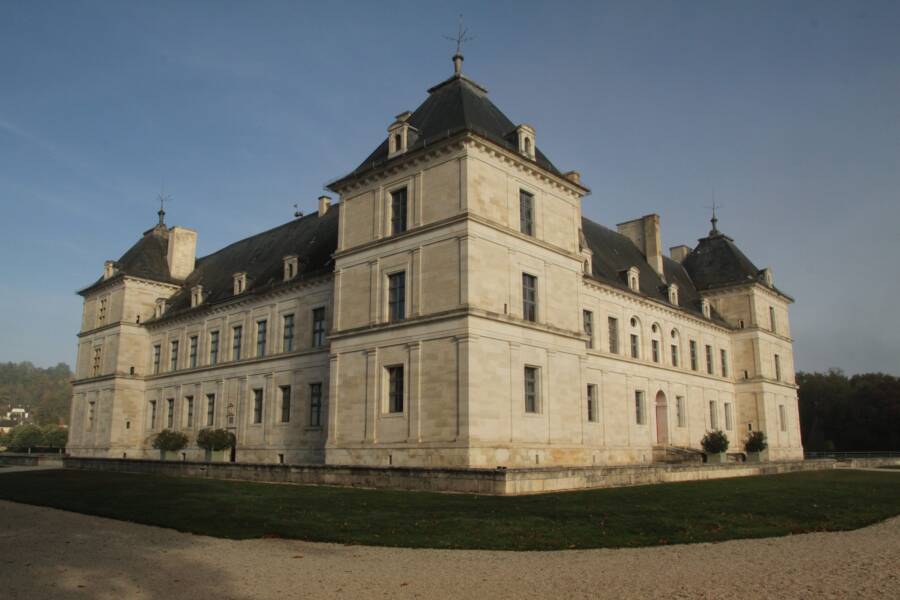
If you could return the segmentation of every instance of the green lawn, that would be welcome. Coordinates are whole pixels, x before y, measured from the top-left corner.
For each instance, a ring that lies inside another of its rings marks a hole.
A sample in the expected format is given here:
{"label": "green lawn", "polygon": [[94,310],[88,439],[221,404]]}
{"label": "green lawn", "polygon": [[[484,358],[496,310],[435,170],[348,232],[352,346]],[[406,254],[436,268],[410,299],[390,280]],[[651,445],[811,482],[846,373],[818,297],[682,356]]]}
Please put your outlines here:
{"label": "green lawn", "polygon": [[11,473],[0,478],[0,498],[220,537],[240,539],[270,536],[353,544],[418,547],[532,550],[640,546],[774,536],[805,532],[854,529],[900,514],[900,476],[869,471],[817,471],[779,475],[515,497],[496,497],[250,483],[99,472],[58,470]]}

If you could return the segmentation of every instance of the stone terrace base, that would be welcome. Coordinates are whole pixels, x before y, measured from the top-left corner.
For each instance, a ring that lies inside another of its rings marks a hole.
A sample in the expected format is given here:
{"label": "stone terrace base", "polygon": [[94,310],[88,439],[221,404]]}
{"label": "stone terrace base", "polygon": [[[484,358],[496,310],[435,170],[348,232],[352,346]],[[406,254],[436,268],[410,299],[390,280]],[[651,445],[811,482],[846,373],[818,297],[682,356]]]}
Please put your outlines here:
{"label": "stone terrace base", "polygon": [[835,469],[836,461],[832,459],[716,465],[654,465],[496,469],[474,469],[309,465],[179,462],[143,460],[68,457],[64,459],[64,468],[73,469],[158,474],[162,475],[275,483],[303,484],[403,490],[498,495],[514,495],[713,479],[816,470]]}

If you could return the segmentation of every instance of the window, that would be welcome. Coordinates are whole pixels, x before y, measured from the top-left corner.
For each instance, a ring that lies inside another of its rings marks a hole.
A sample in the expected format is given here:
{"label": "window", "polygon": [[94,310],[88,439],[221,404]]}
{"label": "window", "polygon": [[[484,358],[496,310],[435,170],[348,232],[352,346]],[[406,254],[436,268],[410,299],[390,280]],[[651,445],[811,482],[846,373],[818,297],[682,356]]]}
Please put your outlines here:
{"label": "window", "polygon": [[156,400],[152,400],[149,402],[150,414],[150,429],[152,430],[156,428],[157,404]]}
{"label": "window", "polygon": [[534,195],[524,190],[520,190],[520,230],[523,234],[534,236]]}
{"label": "window", "polygon": [[322,383],[312,383],[310,386],[310,426],[315,427],[321,426],[322,391]]}
{"label": "window", "polygon": [[264,357],[266,353],[267,329],[267,320],[262,320],[257,322],[256,351],[256,357]]}
{"label": "window", "polygon": [[291,386],[280,386],[281,400],[281,422],[286,423],[290,422],[291,408]]}
{"label": "window", "polygon": [[679,367],[679,359],[678,344],[671,344],[671,362],[673,367]]}
{"label": "window", "polygon": [[178,358],[179,344],[178,340],[172,340],[170,343],[170,371],[176,371],[178,366]]}
{"label": "window", "polygon": [[95,417],[95,405],[96,405],[95,401],[89,401],[88,406],[88,418],[87,429],[92,431]]}
{"label": "window", "polygon": [[388,281],[389,287],[389,295],[388,299],[389,313],[389,322],[395,322],[405,320],[405,272],[399,272],[389,275]]}
{"label": "window", "polygon": [[407,228],[407,188],[404,188],[391,192],[391,230],[394,235],[405,232]]}
{"label": "window", "polygon": [[705,348],[706,365],[706,369],[708,374],[714,374],[714,370],[712,354],[712,345],[706,345]]}
{"label": "window", "polygon": [[211,367],[212,366],[216,365],[218,361],[219,343],[219,331],[211,331],[210,334],[209,363]]}
{"label": "window", "polygon": [[724,349],[720,349],[721,369],[721,373],[723,377],[728,377],[728,368],[727,351]]}
{"label": "window", "polygon": [[191,336],[189,339],[189,362],[190,368],[197,368],[198,336]]}
{"label": "window", "polygon": [[652,358],[653,362],[660,363],[660,347],[659,349],[660,344],[658,340],[655,339],[651,340],[651,344]]}
{"label": "window", "polygon": [[635,412],[636,424],[643,426],[646,422],[645,406],[644,397],[644,392],[638,389],[635,393]]}
{"label": "window", "polygon": [[[313,338],[312,343],[313,347],[323,347],[325,344],[326,331],[325,330],[325,307],[320,307],[312,310],[313,332],[312,331]],[[401,305],[401,315],[398,320],[403,318]],[[401,290],[400,294],[403,296],[404,294]]]}
{"label": "window", "polygon": [[289,352],[293,351],[294,331],[294,314],[288,314],[283,316],[283,347],[282,345],[283,352]]}
{"label": "window", "polygon": [[194,400],[193,396],[185,396],[186,422],[186,427],[189,429],[193,428],[194,406]]}
{"label": "window", "polygon": [[172,430],[174,423],[174,398],[168,398],[167,401],[167,428]]}
{"label": "window", "polygon": [[101,372],[102,362],[102,346],[97,346],[93,348],[92,367],[92,376],[99,376]]}
{"label": "window", "polygon": [[635,359],[639,358],[639,340],[638,335],[634,334],[630,334],[630,347],[631,357]]}
{"label": "window", "polygon": [[387,367],[389,388],[388,391],[388,411],[391,413],[402,413],[404,409],[404,369],[402,365]]}
{"label": "window", "polygon": [[524,369],[524,391],[525,413],[538,413],[538,368],[527,366]]}
{"label": "window", "polygon": [[106,323],[108,299],[107,298],[103,298],[99,300],[98,315],[98,326],[102,326]]}
{"label": "window", "polygon": [[241,356],[242,334],[242,326],[233,326],[232,345],[232,360],[236,361],[240,360]]}
{"label": "window", "polygon": [[710,427],[713,431],[718,429],[718,422],[716,405],[715,401],[709,401],[709,413]]}
{"label": "window", "polygon": [[588,421],[593,422],[599,422],[599,414],[597,403],[597,386],[594,384],[587,384],[587,399]]}
{"label": "window", "polygon": [[594,348],[594,337],[593,314],[591,311],[585,310],[583,312],[583,323],[584,331],[588,338],[586,344],[589,349]]}
{"label": "window", "polygon": [[785,432],[787,431],[786,415],[785,406],[780,404],[778,407],[779,421],[779,425],[780,431]]}
{"label": "window", "polygon": [[618,320],[613,317],[608,317],[609,352],[615,354],[619,353],[618,328]]}
{"label": "window", "polygon": [[206,425],[210,427],[214,426],[215,422],[215,411],[216,397],[214,393],[206,394],[207,404]]}
{"label": "window", "polygon": [[253,423],[258,424],[262,423],[263,403],[263,390],[259,388],[253,389],[254,403]]}
{"label": "window", "polygon": [[677,426],[680,428],[684,428],[686,423],[685,406],[685,400],[683,396],[676,396],[676,410]]}
{"label": "window", "polygon": [[522,278],[523,314],[523,318],[528,321],[535,322],[537,319],[537,298],[536,294],[537,280],[535,276],[523,273]]}
{"label": "window", "polygon": [[775,354],[774,357],[775,378],[777,381],[781,381],[781,369],[780,356],[777,354]]}
{"label": "window", "polygon": [[724,404],[725,422],[725,426],[726,430],[733,430],[733,423],[732,404],[727,402]]}
{"label": "window", "polygon": [[161,356],[161,346],[158,344],[153,346],[153,374],[159,374],[160,370]]}
{"label": "window", "polygon": [[769,309],[770,331],[775,332],[776,330],[776,323],[775,308],[770,305]]}
{"label": "window", "polygon": [[697,372],[698,368],[697,345],[695,340],[689,340],[690,357],[691,369]]}

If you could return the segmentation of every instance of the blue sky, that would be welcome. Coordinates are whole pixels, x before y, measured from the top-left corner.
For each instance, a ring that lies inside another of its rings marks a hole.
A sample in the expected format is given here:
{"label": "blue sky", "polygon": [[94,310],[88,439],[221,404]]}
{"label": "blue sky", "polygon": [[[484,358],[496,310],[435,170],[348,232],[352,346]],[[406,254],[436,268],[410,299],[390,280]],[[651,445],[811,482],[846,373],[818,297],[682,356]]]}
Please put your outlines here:
{"label": "blue sky", "polygon": [[772,266],[777,284],[797,298],[791,314],[798,369],[900,372],[900,322],[895,305],[900,293],[900,2],[699,2],[328,2],[0,2],[0,206],[7,232],[0,239],[0,361],[73,362],[82,304],[74,292],[99,277],[104,260],[117,258],[154,222],[161,185],[172,197],[167,222],[198,229],[200,255],[290,219],[294,202],[311,211],[326,182],[354,168],[382,140],[393,116],[422,102],[427,88],[450,75],[453,44],[442,37],[455,31],[460,11],[475,39],[465,47],[465,73],[488,88],[492,99],[514,121],[534,125],[541,148],[561,170],[578,169],[593,192],[584,202],[584,214],[609,226],[653,211],[661,215],[664,245],[693,244],[709,230],[707,204],[722,203],[719,224],[760,267]]}

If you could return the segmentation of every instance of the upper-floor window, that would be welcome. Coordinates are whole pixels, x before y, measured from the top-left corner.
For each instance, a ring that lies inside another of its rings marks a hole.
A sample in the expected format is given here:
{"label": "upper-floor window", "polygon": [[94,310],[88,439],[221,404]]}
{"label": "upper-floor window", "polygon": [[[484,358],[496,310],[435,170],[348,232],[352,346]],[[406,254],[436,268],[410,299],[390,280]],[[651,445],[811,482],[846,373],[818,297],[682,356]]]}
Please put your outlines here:
{"label": "upper-floor window", "polygon": [[290,422],[291,410],[291,385],[279,386],[281,397],[281,422],[286,423]]}
{"label": "upper-floor window", "polygon": [[524,405],[526,413],[539,413],[539,376],[537,367],[527,366],[524,369]]}
{"label": "upper-floor window", "polygon": [[402,413],[404,410],[404,367],[401,365],[387,367],[388,381],[388,412],[393,413]]}
{"label": "upper-floor window", "polygon": [[213,331],[208,335],[210,336],[209,357],[209,365],[212,366],[216,365],[218,361],[219,345],[219,331]]}
{"label": "upper-floor window", "polygon": [[524,190],[520,190],[520,231],[527,235],[534,235],[534,195]]}
{"label": "upper-floor window", "polygon": [[635,412],[636,424],[641,425],[647,424],[646,423],[645,396],[643,390],[635,390]]}
{"label": "upper-floor window", "polygon": [[671,351],[671,363],[673,367],[679,367],[679,349],[677,344],[674,343],[670,345]]}
{"label": "upper-floor window", "polygon": [[599,421],[599,413],[597,403],[597,384],[587,384],[587,400],[588,422],[595,422]]}
{"label": "upper-floor window", "polygon": [[240,360],[241,356],[242,336],[242,326],[238,325],[233,327],[232,334],[232,360],[236,361]]}
{"label": "upper-floor window", "polygon": [[190,368],[196,368],[198,364],[198,336],[191,336],[189,339],[189,362]]}
{"label": "upper-floor window", "polygon": [[106,322],[107,316],[108,298],[101,298],[99,301],[97,320],[98,320],[98,326],[103,326]]}
{"label": "upper-floor window", "polygon": [[594,335],[593,312],[584,309],[583,314],[583,325],[584,331],[588,338],[586,344],[589,349],[594,348]]}
{"label": "upper-floor window", "polygon": [[153,374],[159,374],[160,370],[161,358],[161,345],[157,344],[153,346],[153,363],[152,370]]}
{"label": "upper-floor window", "polygon": [[207,403],[207,410],[206,425],[210,427],[214,426],[215,422],[215,414],[216,396],[213,392],[206,395]]}
{"label": "upper-floor window", "polygon": [[170,371],[176,371],[178,367],[179,340],[172,340],[170,343]]}
{"label": "upper-floor window", "polygon": [[293,351],[294,335],[294,314],[287,314],[283,316],[283,341],[282,348],[283,352],[289,352]]}
{"label": "upper-floor window", "polygon": [[[317,348],[320,347],[324,347],[326,340],[325,307],[319,307],[312,310],[312,346]],[[392,318],[391,320],[399,320],[403,318],[402,309],[400,315],[397,319]],[[405,294],[401,293],[401,297]]]}
{"label": "upper-floor window", "polygon": [[537,278],[532,275],[523,273],[522,278],[523,315],[523,318],[528,321],[536,322],[537,318]]}
{"label": "upper-floor window", "polygon": [[708,374],[712,375],[714,372],[713,358],[712,345],[706,345],[705,347],[706,369]]}
{"label": "upper-floor window", "polygon": [[97,346],[93,348],[92,371],[92,376],[99,376],[101,372],[102,364],[102,346]]}
{"label": "upper-floor window", "polygon": [[388,294],[389,322],[395,322],[405,320],[405,272],[400,272],[391,274],[388,278]]}
{"label": "upper-floor window", "polygon": [[309,425],[312,427],[317,427],[321,426],[322,391],[322,383],[311,383],[309,387],[310,391],[310,414]]}
{"label": "upper-floor window", "polygon": [[609,352],[615,354],[619,353],[619,342],[618,319],[614,317],[608,317],[608,328],[609,348]]}
{"label": "upper-floor window", "polygon": [[728,364],[727,351],[724,349],[720,349],[721,371],[721,375],[724,377],[728,377]]}
{"label": "upper-floor window", "polygon": [[267,331],[267,320],[261,320],[257,322],[256,349],[256,357],[264,357],[266,353]]}
{"label": "upper-floor window", "polygon": [[640,355],[639,340],[639,336],[635,334],[630,334],[630,354],[633,359],[638,359]]}
{"label": "upper-floor window", "polygon": [[651,348],[652,358],[653,362],[660,363],[660,345],[659,340],[655,339],[651,339]]}
{"label": "upper-floor window", "polygon": [[772,306],[770,306],[769,309],[770,331],[775,332],[776,330],[776,319],[775,308]]}
{"label": "upper-floor window", "polygon": [[781,370],[780,355],[776,354],[775,353],[774,357],[775,379],[780,382],[782,377]]}
{"label": "upper-floor window", "polygon": [[407,231],[407,217],[408,195],[407,188],[405,187],[391,192],[391,232],[395,235]]}
{"label": "upper-floor window", "polygon": [[254,404],[253,413],[253,423],[258,424],[262,423],[263,409],[263,391],[261,388],[253,389]]}
{"label": "upper-floor window", "polygon": [[697,342],[694,340],[689,340],[690,359],[691,369],[697,372],[698,368]]}

